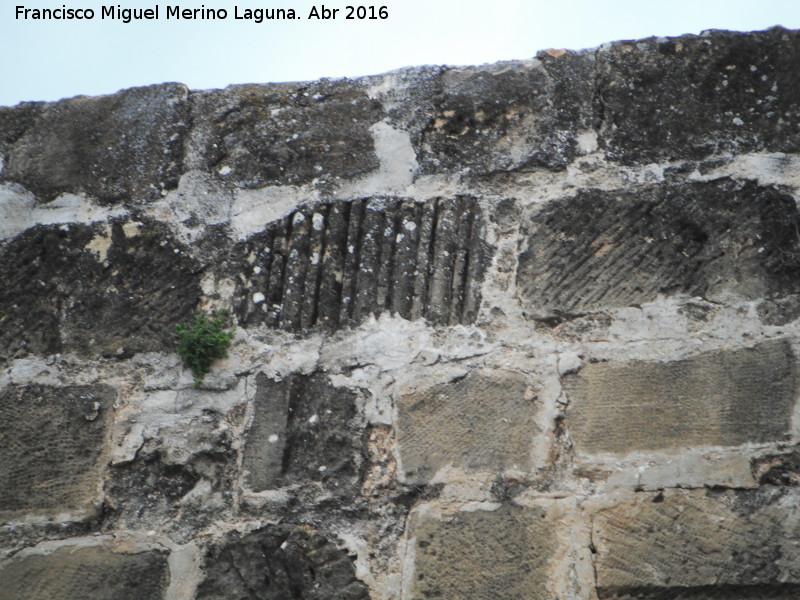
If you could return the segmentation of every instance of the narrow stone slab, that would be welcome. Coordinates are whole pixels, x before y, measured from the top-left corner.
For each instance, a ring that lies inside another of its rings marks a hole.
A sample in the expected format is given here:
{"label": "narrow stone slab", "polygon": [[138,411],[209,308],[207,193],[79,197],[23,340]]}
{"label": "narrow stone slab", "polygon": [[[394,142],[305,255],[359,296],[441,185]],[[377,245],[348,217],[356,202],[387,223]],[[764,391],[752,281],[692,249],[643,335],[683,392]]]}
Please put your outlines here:
{"label": "narrow stone slab", "polygon": [[412,526],[412,535],[416,541],[415,556],[415,571],[409,598],[415,600],[434,599],[484,600],[494,598],[509,600],[522,600],[550,597],[547,590],[548,564],[557,544],[553,521],[545,519],[546,513],[541,509],[525,509],[506,505],[494,511],[482,510],[444,515],[439,518],[431,516],[418,516]]}
{"label": "narrow stone slab", "polygon": [[70,599],[93,600],[163,600],[169,580],[169,573],[166,553],[153,551],[128,554],[116,553],[102,546],[74,548],[70,547],[61,548],[50,554],[30,555],[20,558],[13,558],[0,564],[0,596],[5,600],[63,600]]}
{"label": "narrow stone slab", "polygon": [[687,359],[665,363],[640,361],[590,364],[565,379],[564,384],[569,400],[566,425],[577,450],[583,452],[627,452],[704,445],[725,446],[782,441],[789,430],[797,389],[795,358],[787,341],[777,340],[740,350],[707,352]]}
{"label": "narrow stone slab", "polygon": [[530,466],[530,455],[534,436],[540,431],[535,421],[537,407],[533,393],[523,375],[509,372],[477,371],[462,379],[401,396],[398,401],[398,441],[404,474],[407,481],[429,482],[440,468],[450,465],[469,471],[500,471],[513,467],[527,470]]}
{"label": "narrow stone slab", "polygon": [[697,600],[720,598],[735,600],[790,600],[800,596],[800,529],[798,525],[798,492],[776,488],[748,491],[672,491],[656,494],[638,494],[631,502],[598,512],[593,521],[593,540],[597,551],[596,568],[599,597],[620,600],[634,597]]}
{"label": "narrow stone slab", "polygon": [[4,520],[31,514],[50,515],[86,509],[98,500],[106,451],[107,431],[113,414],[114,390],[104,385],[56,387],[28,385],[8,387],[0,391],[0,480],[0,519]]}

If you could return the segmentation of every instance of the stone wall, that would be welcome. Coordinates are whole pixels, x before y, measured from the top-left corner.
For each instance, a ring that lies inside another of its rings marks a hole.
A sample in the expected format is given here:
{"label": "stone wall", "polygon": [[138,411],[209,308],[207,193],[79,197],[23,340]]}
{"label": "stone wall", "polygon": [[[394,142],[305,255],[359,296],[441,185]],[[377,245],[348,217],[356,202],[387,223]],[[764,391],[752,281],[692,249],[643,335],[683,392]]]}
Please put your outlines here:
{"label": "stone wall", "polygon": [[[800,213],[800,33],[778,28],[749,34],[725,32],[614,43],[589,51],[546,50],[529,60],[471,68],[423,67],[358,79],[192,91],[177,83],[132,89],[110,96],[0,107],[0,600],[102,599],[189,600],[292,598],[357,600],[571,599],[791,600],[800,596]],[[235,334],[229,357],[218,361],[198,389],[177,355],[172,331],[196,313],[225,307]]]}

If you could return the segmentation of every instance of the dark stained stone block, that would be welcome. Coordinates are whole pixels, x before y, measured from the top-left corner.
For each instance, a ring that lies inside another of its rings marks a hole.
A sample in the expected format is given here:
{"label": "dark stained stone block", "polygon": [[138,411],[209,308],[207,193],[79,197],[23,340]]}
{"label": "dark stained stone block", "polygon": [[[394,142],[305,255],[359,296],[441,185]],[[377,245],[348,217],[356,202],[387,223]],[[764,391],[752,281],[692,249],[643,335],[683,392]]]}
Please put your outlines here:
{"label": "dark stained stone block", "polygon": [[417,69],[396,74],[403,86],[403,101],[394,103],[389,113],[394,125],[409,132],[422,173],[451,172],[466,169],[478,176],[500,171],[531,170],[538,168],[563,169],[579,154],[578,135],[593,128],[592,106],[594,57],[590,52],[569,52],[557,57],[541,55],[542,63],[531,61],[506,62],[478,67]]}
{"label": "dark stained stone block", "polygon": [[367,315],[391,312],[410,319],[423,318],[442,325],[474,322],[480,305],[480,291],[488,250],[483,238],[484,230],[482,213],[475,199],[460,197],[426,203],[381,198],[344,203],[316,204],[301,208],[252,237],[235,249],[234,253],[241,258],[234,267],[244,272],[246,283],[239,283],[237,312],[241,324],[252,325],[260,323],[293,331],[303,331],[316,326],[332,328],[358,324]]}
{"label": "dark stained stone block", "polygon": [[0,249],[0,313],[3,317],[3,326],[0,330],[0,352],[9,352],[8,358],[26,352],[49,354],[65,351],[73,351],[83,356],[124,356],[143,351],[172,350],[174,346],[173,332],[176,323],[188,320],[199,296],[200,267],[189,256],[186,248],[172,238],[165,224],[144,220],[140,225],[121,222],[105,225],[43,225],[29,229]]}
{"label": "dark stained stone block", "polygon": [[13,108],[0,108],[0,151],[7,155],[0,179],[20,183],[33,192],[41,202],[48,202],[63,193],[84,193],[103,203],[138,202],[160,198],[162,191],[176,187],[183,167],[183,136],[188,126],[187,88],[183,85],[170,83],[146,87],[131,88],[112,95],[93,97],[78,97],[47,104],[26,103]]}
{"label": "dark stained stone block", "polygon": [[566,376],[564,386],[569,398],[566,425],[577,450],[585,452],[624,452],[673,448],[702,445],[723,446],[783,441],[789,432],[797,388],[796,360],[788,343],[784,341],[770,341],[747,349],[707,352],[687,359],[668,362],[631,361],[626,363],[598,363],[586,365],[575,375]]}
{"label": "dark stained stone block", "polygon": [[365,89],[349,80],[289,84],[252,85],[232,86],[222,90],[196,92],[191,95],[193,110],[193,129],[191,145],[198,150],[198,163],[190,166],[210,170],[222,180],[247,188],[259,188],[267,185],[304,184],[317,180],[331,181],[351,178],[368,173],[380,165],[375,153],[371,126],[383,118],[382,108],[378,102],[369,98]]}
{"label": "dark stained stone block", "polygon": [[102,546],[60,548],[51,554],[33,555],[10,559],[0,564],[0,599],[5,600],[65,600],[69,599],[94,600],[163,600],[169,581],[169,572],[166,554],[157,550],[130,554],[116,553]]}
{"label": "dark stained stone block", "polygon": [[800,148],[800,87],[796,67],[800,57],[800,32],[777,28],[745,34],[726,31],[712,31],[702,35],[618,42],[602,47],[597,54],[597,86],[596,109],[601,123],[600,142],[609,158],[628,164],[703,158],[713,154],[759,151],[778,152],[797,152]]}
{"label": "dark stained stone block", "polygon": [[337,494],[353,493],[358,488],[363,455],[360,430],[356,422],[356,394],[350,389],[333,387],[324,374],[319,373],[310,376],[292,375],[279,382],[260,374],[257,379],[254,420],[247,434],[242,468],[250,472],[248,481],[253,490],[259,491],[293,483],[321,482],[323,486]]}
{"label": "dark stained stone block", "polygon": [[56,515],[60,513],[85,510],[98,501],[107,451],[106,445],[116,394],[112,388],[103,385],[56,387],[28,385],[7,387],[0,391],[0,484],[0,519],[7,520],[30,514]]}
{"label": "dark stained stone block", "polygon": [[282,524],[269,526],[246,535],[232,534],[210,547],[206,555],[204,570],[207,576],[197,591],[197,600],[270,600],[275,599],[330,600],[368,600],[370,596],[366,585],[356,577],[353,561],[344,550],[339,549],[332,541],[310,526],[295,526]]}
{"label": "dark stained stone block", "polygon": [[797,233],[800,221],[794,199],[780,190],[751,183],[742,184],[723,179],[708,183],[661,185],[622,191],[581,190],[573,197],[549,203],[524,223],[525,247],[520,255],[517,285],[526,314],[537,319],[557,319],[600,309],[633,305],[654,300],[660,294],[686,294],[724,300],[727,293],[749,298],[776,297],[797,292],[800,285],[800,246]]}

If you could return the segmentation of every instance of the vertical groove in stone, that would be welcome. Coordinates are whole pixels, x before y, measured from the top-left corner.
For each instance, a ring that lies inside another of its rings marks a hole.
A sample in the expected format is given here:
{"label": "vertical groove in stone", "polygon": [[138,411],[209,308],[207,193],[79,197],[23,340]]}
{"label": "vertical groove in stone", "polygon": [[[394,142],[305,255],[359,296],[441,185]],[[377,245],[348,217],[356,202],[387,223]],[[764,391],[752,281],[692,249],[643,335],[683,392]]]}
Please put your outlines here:
{"label": "vertical groove in stone", "polygon": [[291,220],[291,232],[288,238],[288,253],[284,281],[283,308],[282,317],[279,323],[281,328],[292,330],[299,328],[301,313],[302,299],[305,287],[305,275],[309,259],[308,255],[309,243],[310,216],[307,210],[294,213]]}
{"label": "vertical groove in stone", "polygon": [[460,318],[462,324],[473,323],[476,319],[480,308],[481,294],[481,285],[483,280],[484,256],[484,246],[482,237],[483,229],[483,215],[476,202],[472,200],[473,207],[469,212],[469,237],[467,245],[466,268],[466,278],[463,292],[464,298]]}
{"label": "vertical groove in stone", "polygon": [[391,310],[406,319],[410,318],[416,265],[416,253],[419,237],[419,224],[422,206],[413,202],[401,202],[398,214],[396,232],[396,242],[392,274],[391,305]]}
{"label": "vertical groove in stone", "polygon": [[468,245],[470,229],[469,219],[471,211],[467,200],[460,199],[456,217],[457,221],[456,246],[450,290],[451,299],[448,323],[452,325],[461,322],[465,288],[466,269],[468,258]]}
{"label": "vertical groove in stone", "polygon": [[373,309],[376,303],[376,296],[377,278],[379,267],[385,204],[382,200],[373,200],[366,204],[359,242],[360,249],[356,279],[355,303],[352,316],[355,321],[359,321]]}
{"label": "vertical groove in stone", "polygon": [[429,301],[428,318],[436,323],[445,324],[449,322],[449,316],[451,300],[451,289],[454,266],[454,261],[457,248],[457,211],[458,201],[451,199],[439,201],[439,209],[435,225],[435,237],[433,247]]}
{"label": "vertical groove in stone", "polygon": [[317,322],[325,325],[336,326],[339,322],[339,313],[342,302],[343,279],[348,227],[349,204],[332,204],[329,209],[325,233],[325,238],[318,298]]}
{"label": "vertical groove in stone", "polygon": [[308,256],[308,264],[305,281],[300,324],[302,329],[306,330],[313,326],[317,319],[320,285],[320,272],[322,261],[322,257],[325,251],[325,234],[328,209],[327,205],[319,205],[311,212],[310,233]]}
{"label": "vertical groove in stone", "polygon": [[434,243],[434,225],[436,218],[438,200],[423,205],[419,226],[419,235],[416,256],[416,268],[414,276],[414,282],[411,313],[410,317],[412,320],[426,317],[428,304],[428,284],[430,275],[429,270]]}
{"label": "vertical groove in stone", "polygon": [[[347,203],[326,203],[300,209],[269,227],[258,239],[261,247],[255,248],[253,241],[246,248],[249,263],[256,259],[263,268],[263,273],[253,273],[243,306],[247,318],[262,318],[269,327],[279,327],[292,331],[306,331],[318,325],[331,328],[357,323],[370,314],[376,315],[389,311],[409,319],[428,318],[432,323],[443,325],[473,322],[479,309],[484,257],[481,214],[475,199],[458,197],[422,203],[389,199],[362,199]],[[253,295],[263,288],[266,300],[262,307],[254,302]]]}
{"label": "vertical groove in stone", "polygon": [[266,297],[267,305],[267,311],[266,324],[273,327],[278,326],[281,316],[284,286],[284,277],[286,269],[286,251],[288,247],[288,237],[290,233],[288,220],[281,220],[276,228],[271,250],[272,258],[269,275],[269,285]]}
{"label": "vertical groove in stone", "polygon": [[391,309],[391,293],[394,282],[392,275],[394,269],[397,222],[399,213],[397,201],[386,201],[386,207],[383,214],[383,226],[381,232],[376,291],[376,298],[374,308],[374,312],[378,314]]}
{"label": "vertical groove in stone", "polygon": [[357,270],[360,262],[361,228],[364,210],[366,202],[362,200],[352,201],[350,208],[344,266],[339,324],[345,324],[352,319],[357,287]]}

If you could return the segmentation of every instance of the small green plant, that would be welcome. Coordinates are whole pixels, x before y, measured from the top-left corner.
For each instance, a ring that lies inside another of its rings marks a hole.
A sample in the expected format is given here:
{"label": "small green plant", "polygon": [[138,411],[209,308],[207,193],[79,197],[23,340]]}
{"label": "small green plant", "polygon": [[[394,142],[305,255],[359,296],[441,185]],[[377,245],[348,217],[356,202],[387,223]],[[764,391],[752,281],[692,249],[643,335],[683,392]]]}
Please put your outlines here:
{"label": "small green plant", "polygon": [[176,326],[175,335],[177,339],[178,351],[183,359],[185,366],[192,369],[194,377],[194,387],[199,387],[204,377],[210,370],[211,363],[217,359],[227,357],[227,350],[230,346],[235,331],[225,329],[223,322],[228,313],[226,309],[220,309],[213,315],[198,313],[191,323],[183,323]]}

